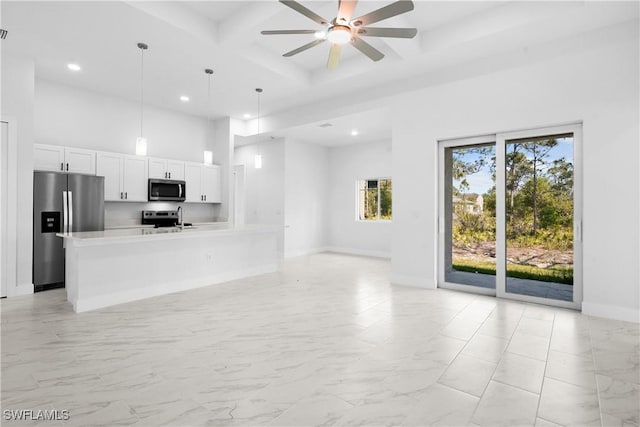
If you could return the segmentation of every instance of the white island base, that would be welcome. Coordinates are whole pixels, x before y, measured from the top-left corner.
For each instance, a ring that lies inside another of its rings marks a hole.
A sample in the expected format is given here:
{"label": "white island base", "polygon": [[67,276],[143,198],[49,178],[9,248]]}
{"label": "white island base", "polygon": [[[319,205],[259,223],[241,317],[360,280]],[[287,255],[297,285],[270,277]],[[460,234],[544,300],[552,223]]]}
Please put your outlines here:
{"label": "white island base", "polygon": [[223,226],[207,226],[189,229],[132,229],[58,234],[65,239],[66,257],[66,285],[67,299],[73,306],[74,312],[82,312],[123,303],[210,285],[240,278],[272,272],[278,270],[278,257],[275,231],[271,228],[246,226],[238,228]]}

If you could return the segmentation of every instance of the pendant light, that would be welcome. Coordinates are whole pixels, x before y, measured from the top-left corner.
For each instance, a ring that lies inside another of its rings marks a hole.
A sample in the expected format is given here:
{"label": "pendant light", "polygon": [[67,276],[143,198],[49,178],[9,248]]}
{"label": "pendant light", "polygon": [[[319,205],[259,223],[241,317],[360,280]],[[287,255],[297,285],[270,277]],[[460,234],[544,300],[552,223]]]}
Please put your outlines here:
{"label": "pendant light", "polygon": [[[211,135],[212,135],[210,122],[211,122],[210,112],[211,110],[210,100],[211,94],[210,96],[211,88],[211,78],[214,71],[208,68],[204,70],[208,77],[207,103],[207,132],[208,136],[207,140],[211,140]],[[213,155],[212,151],[206,150],[204,152],[204,163],[210,165],[213,161]]]}
{"label": "pendant light", "polygon": [[144,51],[148,49],[148,45],[144,43],[138,43],[137,46],[141,52],[141,72],[140,95],[140,136],[136,140],[136,155],[145,156],[147,155],[147,140],[144,136],[143,129],[143,99],[144,93]]}
{"label": "pendant light", "polygon": [[[260,116],[261,118],[260,109],[260,97],[263,90],[262,88],[256,88],[255,90],[257,94],[258,98],[258,108],[257,127],[257,131],[258,139],[260,136]],[[258,141],[258,152],[254,158],[254,165],[256,169],[262,169],[262,156],[260,152],[260,141]]]}

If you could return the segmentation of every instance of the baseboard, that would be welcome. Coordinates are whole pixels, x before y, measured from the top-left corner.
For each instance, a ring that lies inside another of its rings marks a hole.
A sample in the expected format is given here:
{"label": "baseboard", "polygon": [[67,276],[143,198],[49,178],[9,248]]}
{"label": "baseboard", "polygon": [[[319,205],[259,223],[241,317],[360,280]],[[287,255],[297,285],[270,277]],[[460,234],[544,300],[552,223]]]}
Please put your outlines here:
{"label": "baseboard", "polygon": [[380,258],[391,259],[391,252],[375,251],[353,248],[336,247],[332,246],[324,248],[326,252],[341,253],[345,254],[372,257]]}
{"label": "baseboard", "polygon": [[397,285],[427,289],[437,289],[436,282],[432,279],[421,276],[412,276],[404,275],[392,274],[391,279],[391,285]]}
{"label": "baseboard", "polygon": [[640,323],[640,310],[616,306],[582,301],[582,313],[586,315],[630,322]]}
{"label": "baseboard", "polygon": [[28,283],[24,284],[18,285],[12,288],[8,287],[7,290],[7,297],[13,297],[32,294],[34,293],[34,285],[31,283]]}
{"label": "baseboard", "polygon": [[217,284],[248,277],[275,272],[278,268],[277,264],[269,264],[242,270],[222,273],[204,278],[200,278],[188,281],[173,282],[157,284],[151,287],[130,290],[113,293],[106,295],[99,295],[76,299],[75,301],[71,301],[74,311],[78,313],[130,302],[137,301],[149,298]]}
{"label": "baseboard", "polygon": [[320,248],[315,248],[303,250],[291,251],[285,252],[284,257],[287,258],[303,256],[315,254],[329,251],[326,247],[318,247]]}

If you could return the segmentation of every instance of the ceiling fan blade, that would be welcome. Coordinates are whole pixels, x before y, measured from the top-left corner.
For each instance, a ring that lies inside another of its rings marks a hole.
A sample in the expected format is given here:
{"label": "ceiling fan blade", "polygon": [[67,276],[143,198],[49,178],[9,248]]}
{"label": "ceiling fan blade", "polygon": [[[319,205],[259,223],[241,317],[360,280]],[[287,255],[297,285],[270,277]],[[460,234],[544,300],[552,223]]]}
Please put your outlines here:
{"label": "ceiling fan blade", "polygon": [[353,15],[357,2],[357,0],[339,0],[339,8],[338,13],[336,19],[338,21],[342,21],[347,24],[351,19]]}
{"label": "ceiling fan blade", "polygon": [[383,28],[366,27],[362,28],[358,28],[356,33],[360,36],[380,37],[401,38],[411,38],[415,37],[417,33],[417,29],[413,28]]}
{"label": "ceiling fan blade", "polygon": [[342,45],[333,43],[331,47],[327,64],[327,69],[332,69],[336,68],[339,62],[339,57],[341,52],[342,46]]}
{"label": "ceiling fan blade", "polygon": [[354,37],[351,43],[356,48],[372,60],[377,61],[381,60],[384,56],[384,54],[360,38],[358,37]]}
{"label": "ceiling fan blade", "polygon": [[322,43],[326,40],[324,39],[318,39],[304,45],[298,48],[284,54],[282,55],[285,57],[290,57],[309,49]]}
{"label": "ceiling fan blade", "polygon": [[282,35],[303,34],[314,34],[318,31],[316,30],[263,30],[260,34],[267,35]]}
{"label": "ceiling fan blade", "polygon": [[296,11],[321,25],[325,25],[329,22],[326,19],[318,15],[314,12],[304,6],[296,1],[292,0],[278,0],[283,4],[295,10]]}
{"label": "ceiling fan blade", "polygon": [[412,1],[401,0],[371,12],[353,20],[354,26],[364,26],[384,20],[410,11],[414,9],[414,5]]}

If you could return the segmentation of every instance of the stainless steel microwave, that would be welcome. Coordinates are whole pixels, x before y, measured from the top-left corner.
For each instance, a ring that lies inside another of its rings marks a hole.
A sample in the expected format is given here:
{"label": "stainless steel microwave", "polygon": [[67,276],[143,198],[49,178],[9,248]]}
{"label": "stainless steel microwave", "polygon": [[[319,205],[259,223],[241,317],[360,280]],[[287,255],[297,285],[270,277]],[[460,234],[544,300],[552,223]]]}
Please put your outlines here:
{"label": "stainless steel microwave", "polygon": [[185,181],[158,179],[149,179],[148,194],[148,201],[173,201],[180,202],[185,201],[186,195],[186,186]]}

